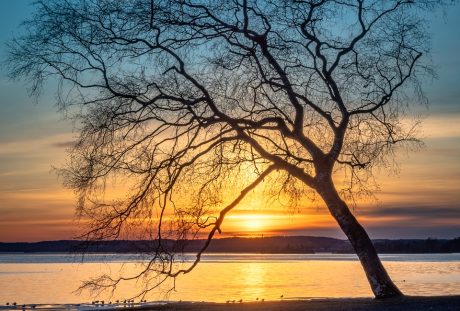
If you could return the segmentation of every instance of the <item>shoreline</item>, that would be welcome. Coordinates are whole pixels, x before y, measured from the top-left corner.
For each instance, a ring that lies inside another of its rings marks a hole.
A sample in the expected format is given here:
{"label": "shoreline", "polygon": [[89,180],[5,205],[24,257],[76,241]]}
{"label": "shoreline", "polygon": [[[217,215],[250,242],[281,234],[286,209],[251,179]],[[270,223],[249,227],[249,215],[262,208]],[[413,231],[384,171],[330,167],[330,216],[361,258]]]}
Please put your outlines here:
{"label": "shoreline", "polygon": [[[246,310],[255,311],[324,311],[342,311],[349,310],[358,311],[362,310],[381,311],[392,311],[415,310],[419,311],[428,310],[435,310],[460,311],[460,294],[453,296],[407,296],[382,300],[377,300],[373,298],[318,298],[298,300],[282,300],[278,301],[221,303],[203,302],[173,302],[155,306],[143,306],[126,309],[133,310],[158,311],[242,311]],[[120,310],[118,307],[111,310]]]}
{"label": "shoreline", "polygon": [[154,308],[146,307],[137,308],[137,310],[164,311],[197,311],[201,310],[208,311],[242,311],[246,310],[255,311],[335,311],[344,311],[348,310],[359,311],[363,310],[378,311],[396,311],[415,310],[419,311],[430,310],[435,310],[460,311],[460,295],[454,296],[407,296],[382,300],[377,300],[373,298],[318,298],[303,300],[289,300],[275,301],[231,303],[173,303],[160,306]]}
{"label": "shoreline", "polygon": [[406,296],[394,298],[378,300],[373,298],[319,298],[292,300],[268,301],[234,302],[221,303],[207,302],[151,302],[143,304],[123,305],[93,305],[89,304],[73,305],[68,304],[56,305],[47,305],[43,304],[37,305],[28,304],[23,307],[22,305],[12,306],[1,305],[0,310],[72,310],[81,311],[98,310],[102,311],[127,310],[158,311],[241,311],[245,310],[254,311],[324,311],[328,310],[333,311],[345,311],[349,310],[358,311],[364,310],[377,311],[430,310],[439,310],[456,311],[460,310],[460,295],[453,295],[449,296]]}

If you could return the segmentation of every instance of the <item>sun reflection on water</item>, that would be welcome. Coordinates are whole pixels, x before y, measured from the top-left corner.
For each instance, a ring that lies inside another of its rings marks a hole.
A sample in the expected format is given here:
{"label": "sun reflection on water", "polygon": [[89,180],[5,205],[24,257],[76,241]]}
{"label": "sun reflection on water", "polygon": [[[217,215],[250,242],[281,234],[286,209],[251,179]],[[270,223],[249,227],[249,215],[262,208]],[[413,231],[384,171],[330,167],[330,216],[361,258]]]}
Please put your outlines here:
{"label": "sun reflection on water", "polygon": [[[341,257],[337,260],[313,260],[314,255],[254,255],[214,255],[198,265],[196,269],[189,274],[178,279],[176,285],[176,291],[164,296],[171,283],[162,287],[160,291],[153,292],[146,297],[149,300],[167,299],[174,300],[224,302],[228,300],[243,301],[270,300],[288,299],[303,297],[368,297],[372,295],[360,264],[352,258]],[[137,263],[110,262],[106,263],[94,262],[81,264],[75,263],[2,263],[0,267],[0,301],[17,301],[23,303],[70,303],[87,302],[93,299],[87,291],[78,296],[75,291],[83,280],[108,272],[115,274],[121,269],[125,272],[134,272],[141,268]],[[399,287],[408,295],[437,295],[460,294],[460,266],[457,261],[443,262],[385,261],[384,264]],[[107,294],[97,298],[108,301],[128,298],[138,292],[140,283],[125,283],[116,290],[113,296]]]}

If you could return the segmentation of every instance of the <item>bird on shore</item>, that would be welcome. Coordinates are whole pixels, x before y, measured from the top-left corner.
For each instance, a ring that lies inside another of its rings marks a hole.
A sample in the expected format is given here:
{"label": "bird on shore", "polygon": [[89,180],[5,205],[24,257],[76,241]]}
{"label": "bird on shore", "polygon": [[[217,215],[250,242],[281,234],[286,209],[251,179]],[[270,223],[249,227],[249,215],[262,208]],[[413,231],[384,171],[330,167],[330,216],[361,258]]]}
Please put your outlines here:
{"label": "bird on shore", "polygon": [[280,298],[283,299],[284,297],[284,295],[281,295]]}

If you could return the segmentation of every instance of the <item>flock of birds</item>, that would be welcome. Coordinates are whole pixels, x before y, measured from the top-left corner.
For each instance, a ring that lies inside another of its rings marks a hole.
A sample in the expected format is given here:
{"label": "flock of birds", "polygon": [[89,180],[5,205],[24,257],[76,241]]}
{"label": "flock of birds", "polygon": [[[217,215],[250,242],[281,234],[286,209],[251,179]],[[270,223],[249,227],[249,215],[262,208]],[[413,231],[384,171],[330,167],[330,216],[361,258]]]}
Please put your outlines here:
{"label": "flock of birds", "polygon": [[[12,306],[16,307],[19,305],[15,302],[11,303],[11,305],[8,301],[6,304],[6,306]],[[36,307],[36,305],[31,305],[29,306],[31,309],[35,309]],[[21,306],[23,310],[26,308],[26,305],[24,304]]]}
{"label": "flock of birds", "polygon": [[[124,300],[117,300],[112,303],[112,301],[111,301],[107,303],[103,300],[96,300],[91,302],[91,304],[97,306],[114,305],[114,304],[118,305],[122,304],[126,306],[127,305],[131,305],[135,304],[135,303],[134,299],[126,299]],[[243,298],[238,300],[227,300],[226,302],[227,304],[232,303],[237,303],[235,302],[241,303],[243,302]],[[8,301],[5,306],[12,306],[16,307],[17,303],[15,302],[11,303],[11,305]],[[258,301],[263,302],[266,300],[264,299],[259,299],[258,297],[254,300]],[[148,301],[143,299],[139,301],[140,304],[145,303]],[[29,305],[30,309],[35,309],[37,305]],[[22,309],[26,308],[26,304],[22,304]],[[282,300],[284,299],[284,295],[281,295],[280,298]]]}
{"label": "flock of birds", "polygon": [[[91,302],[92,305],[102,305],[100,306],[116,304],[118,305],[121,304],[126,305],[130,305],[135,304],[135,300],[133,299],[126,299],[124,300],[117,300],[112,303],[112,301],[111,301],[106,304],[104,300],[96,300]],[[143,303],[147,303],[147,300],[143,300],[143,299],[138,302],[138,303],[142,304]]]}
{"label": "flock of birds", "polygon": [[[111,301],[107,303],[103,300],[96,300],[91,302],[92,305],[97,306],[119,305],[121,304],[125,306],[130,306],[135,304],[135,303],[134,299],[126,299],[124,300],[116,300],[113,304],[112,301]],[[32,309],[34,309],[38,306],[34,304],[30,305],[23,304],[22,306],[17,304],[17,302],[8,302],[4,305],[9,306],[16,308],[21,306],[24,311],[27,308]],[[146,303],[147,303],[147,300],[143,300],[143,299],[138,302],[139,304]]]}
{"label": "flock of birds", "polygon": [[[226,302],[227,304],[232,303],[237,303],[235,302],[242,303],[243,301],[243,299],[238,299],[240,300],[227,300]],[[258,297],[254,300],[258,301],[263,302],[266,300],[262,298],[263,299],[259,299]],[[280,298],[282,300],[284,299],[284,295],[281,295]]]}

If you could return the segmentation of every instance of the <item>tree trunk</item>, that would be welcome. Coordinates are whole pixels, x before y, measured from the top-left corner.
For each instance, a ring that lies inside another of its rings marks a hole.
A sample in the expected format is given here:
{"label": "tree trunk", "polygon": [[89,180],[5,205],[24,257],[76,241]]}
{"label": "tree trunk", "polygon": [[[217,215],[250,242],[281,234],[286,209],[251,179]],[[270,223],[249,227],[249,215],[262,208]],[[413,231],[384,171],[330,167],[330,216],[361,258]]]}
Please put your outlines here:
{"label": "tree trunk", "polygon": [[354,216],[350,211],[346,203],[341,199],[336,190],[331,179],[320,184],[318,191],[327,205],[330,212],[348,238],[358,256],[366,275],[371,288],[376,298],[387,298],[391,297],[402,296],[402,293],[393,282],[384,268],[368,235],[362,226],[358,222]]}

